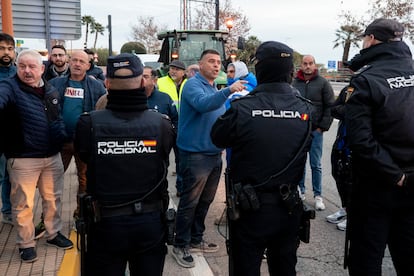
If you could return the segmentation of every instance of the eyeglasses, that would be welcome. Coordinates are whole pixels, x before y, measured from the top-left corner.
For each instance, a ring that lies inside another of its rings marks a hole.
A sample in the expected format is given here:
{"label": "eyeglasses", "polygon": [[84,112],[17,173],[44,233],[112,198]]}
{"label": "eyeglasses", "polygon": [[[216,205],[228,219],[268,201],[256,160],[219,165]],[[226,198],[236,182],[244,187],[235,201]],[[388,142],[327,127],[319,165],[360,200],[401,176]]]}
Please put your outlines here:
{"label": "eyeglasses", "polygon": [[226,72],[230,73],[234,73],[236,71],[234,70],[229,70]]}
{"label": "eyeglasses", "polygon": [[63,57],[66,55],[64,54],[53,54],[50,56],[55,57]]}

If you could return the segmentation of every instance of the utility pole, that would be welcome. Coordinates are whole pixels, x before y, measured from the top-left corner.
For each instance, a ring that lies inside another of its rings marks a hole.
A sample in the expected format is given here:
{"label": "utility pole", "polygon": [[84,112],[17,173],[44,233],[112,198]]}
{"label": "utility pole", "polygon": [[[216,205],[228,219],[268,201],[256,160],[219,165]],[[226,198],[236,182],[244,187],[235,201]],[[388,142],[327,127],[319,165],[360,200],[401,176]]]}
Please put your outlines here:
{"label": "utility pole", "polygon": [[1,5],[2,25],[2,31],[12,36],[14,36],[13,23],[12,2],[11,0],[1,0]]}
{"label": "utility pole", "polygon": [[112,32],[111,19],[111,15],[108,15],[108,27],[107,25],[109,36],[109,40],[108,44],[109,56],[112,56]]}
{"label": "utility pole", "polygon": [[214,0],[216,1],[215,3],[216,7],[215,12],[216,10],[215,17],[216,21],[215,22],[215,29],[218,30],[219,30],[219,0]]}

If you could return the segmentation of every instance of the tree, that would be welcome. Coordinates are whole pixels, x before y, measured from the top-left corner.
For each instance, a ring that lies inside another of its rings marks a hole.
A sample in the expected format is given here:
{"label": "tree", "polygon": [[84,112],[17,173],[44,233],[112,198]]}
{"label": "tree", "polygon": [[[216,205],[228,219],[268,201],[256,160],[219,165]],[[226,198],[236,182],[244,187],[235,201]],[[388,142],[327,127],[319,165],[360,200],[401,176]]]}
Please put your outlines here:
{"label": "tree", "polygon": [[81,24],[86,26],[85,33],[85,39],[84,46],[85,50],[87,48],[88,38],[89,30],[89,26],[90,26],[95,23],[95,18],[89,15],[84,15],[86,16],[82,16],[81,21],[83,23]]}
{"label": "tree", "polygon": [[103,25],[95,21],[91,24],[91,29],[90,33],[92,34],[95,33],[94,44],[93,48],[96,49],[96,46],[99,33],[100,35],[104,35],[104,31],[105,29]]}
{"label": "tree", "polygon": [[261,41],[255,36],[249,36],[245,43],[245,45],[244,49],[240,50],[239,51],[237,55],[238,59],[242,61],[249,67],[253,64],[253,61],[257,47],[261,44]]}
{"label": "tree", "polygon": [[[229,37],[226,46],[227,54],[229,54],[232,49],[236,47],[238,37],[246,37],[250,30],[250,25],[247,18],[240,10],[241,9],[236,10],[232,7],[231,0],[225,0],[223,4],[219,7],[219,21],[220,29],[227,30],[226,22],[229,18],[233,20],[233,27],[229,31]],[[198,7],[200,8],[195,9],[195,16],[191,23],[191,29],[208,29],[210,30],[215,29],[215,9],[212,10],[211,3],[204,3]]]}
{"label": "tree", "polygon": [[367,12],[371,15],[370,18],[370,22],[377,18],[383,18],[394,19],[403,24],[406,30],[405,32],[410,41],[414,43],[414,25],[413,20],[414,0],[371,0],[372,8]]}
{"label": "tree", "polygon": [[132,26],[132,40],[136,41],[140,41],[146,48],[149,53],[155,53],[159,51],[161,44],[160,40],[157,39],[157,34],[159,30],[167,27],[158,27],[154,22],[154,17],[139,17],[137,25]]}
{"label": "tree", "polygon": [[106,66],[107,64],[107,60],[109,56],[109,52],[107,48],[100,48],[95,50],[98,56],[98,65],[101,66]]}
{"label": "tree", "polygon": [[359,47],[359,43],[360,39],[359,35],[362,33],[363,29],[361,26],[363,23],[362,19],[358,19],[353,16],[350,12],[343,12],[340,16],[342,19],[342,24],[339,29],[336,30],[336,39],[334,40],[334,44],[333,48],[338,48],[336,47],[342,46],[343,50],[342,61],[344,62],[349,60],[349,54],[351,47]]}
{"label": "tree", "polygon": [[145,47],[142,43],[138,42],[128,42],[122,45],[120,52],[123,53],[129,53],[142,54],[146,54],[147,52]]}

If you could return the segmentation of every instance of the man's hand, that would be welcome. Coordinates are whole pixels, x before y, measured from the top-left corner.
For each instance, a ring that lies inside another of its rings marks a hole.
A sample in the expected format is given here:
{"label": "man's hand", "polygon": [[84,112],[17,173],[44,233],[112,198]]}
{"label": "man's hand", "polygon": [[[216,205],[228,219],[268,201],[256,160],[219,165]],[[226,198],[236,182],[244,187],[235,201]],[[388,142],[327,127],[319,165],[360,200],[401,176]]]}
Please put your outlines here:
{"label": "man's hand", "polygon": [[403,175],[399,181],[397,182],[397,186],[398,186],[402,187],[404,183],[405,178],[406,178],[405,174],[403,174]]}
{"label": "man's hand", "polygon": [[235,82],[229,87],[231,92],[231,93],[238,92],[239,92],[246,89],[247,88],[243,85],[248,82],[245,80],[239,80]]}

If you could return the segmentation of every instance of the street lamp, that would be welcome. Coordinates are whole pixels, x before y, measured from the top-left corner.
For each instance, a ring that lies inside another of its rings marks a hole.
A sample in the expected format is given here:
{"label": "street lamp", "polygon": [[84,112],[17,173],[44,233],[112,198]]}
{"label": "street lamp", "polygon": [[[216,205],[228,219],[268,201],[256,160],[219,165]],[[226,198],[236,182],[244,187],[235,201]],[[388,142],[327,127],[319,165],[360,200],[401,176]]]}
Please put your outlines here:
{"label": "street lamp", "polygon": [[230,32],[234,25],[234,22],[232,18],[228,18],[228,20],[227,18],[225,22],[227,29],[228,27],[229,33],[230,35]]}

